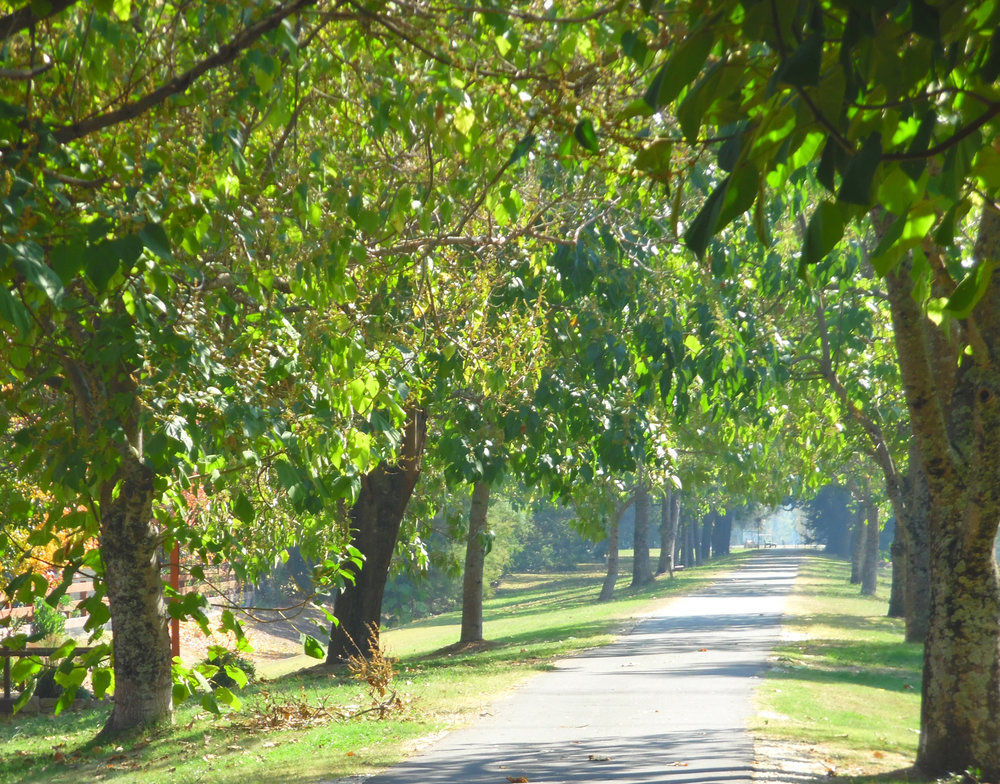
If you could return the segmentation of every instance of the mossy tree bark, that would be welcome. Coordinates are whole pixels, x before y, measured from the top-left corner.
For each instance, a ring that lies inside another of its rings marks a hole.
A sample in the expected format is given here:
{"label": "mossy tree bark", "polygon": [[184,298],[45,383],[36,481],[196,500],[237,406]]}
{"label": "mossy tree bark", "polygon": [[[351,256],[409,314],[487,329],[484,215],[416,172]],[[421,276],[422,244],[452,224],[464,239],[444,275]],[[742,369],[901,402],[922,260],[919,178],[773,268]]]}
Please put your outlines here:
{"label": "mossy tree bark", "polygon": [[172,677],[168,619],[157,554],[161,540],[152,516],[154,492],[153,473],[135,459],[125,458],[114,481],[103,483],[100,500],[100,544],[113,631],[112,639],[115,686],[113,709],[101,734],[103,738],[130,729],[152,725],[168,720],[172,712]]}
{"label": "mossy tree bark", "polygon": [[[976,768],[984,781],[1000,778],[1000,584],[994,550],[1000,514],[1000,339],[1000,277],[992,274],[978,303],[961,325],[969,349],[957,359],[944,342],[929,340],[926,317],[915,302],[908,261],[886,276],[898,353],[920,461],[928,484],[931,600],[925,651],[918,766],[930,776]],[[974,253],[977,264],[1000,263],[1000,215],[989,205],[984,210]],[[933,247],[924,247],[932,266],[943,263]],[[953,382],[936,371],[938,367],[957,368]]]}

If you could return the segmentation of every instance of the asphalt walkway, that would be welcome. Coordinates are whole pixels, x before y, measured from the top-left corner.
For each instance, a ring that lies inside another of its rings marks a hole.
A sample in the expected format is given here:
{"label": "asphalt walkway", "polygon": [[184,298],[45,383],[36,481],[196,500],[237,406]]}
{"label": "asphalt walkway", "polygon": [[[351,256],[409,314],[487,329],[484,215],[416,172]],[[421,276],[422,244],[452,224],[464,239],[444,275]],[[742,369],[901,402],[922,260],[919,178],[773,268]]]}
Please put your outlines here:
{"label": "asphalt walkway", "polygon": [[782,608],[800,561],[794,551],[759,552],[742,567],[696,593],[671,600],[613,643],[558,662],[554,671],[536,676],[490,709],[490,713],[474,725],[450,734],[424,752],[369,780],[368,784],[500,784],[525,781],[542,784],[595,784],[599,782],[627,782],[631,784],[750,784],[754,749],[745,725],[751,713],[751,694],[779,633]]}

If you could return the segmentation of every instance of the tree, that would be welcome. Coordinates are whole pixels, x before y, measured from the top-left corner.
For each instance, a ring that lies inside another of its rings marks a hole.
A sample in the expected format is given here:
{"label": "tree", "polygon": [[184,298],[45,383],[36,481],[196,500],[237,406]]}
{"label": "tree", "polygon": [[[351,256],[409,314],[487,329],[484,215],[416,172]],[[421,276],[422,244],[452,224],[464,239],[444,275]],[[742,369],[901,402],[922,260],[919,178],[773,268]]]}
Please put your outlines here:
{"label": "tree", "polygon": [[[678,37],[647,96],[654,109],[674,105],[687,138],[695,142],[701,128],[720,129],[733,141],[719,149],[724,175],[686,231],[685,242],[701,257],[723,226],[755,207],[757,238],[767,242],[767,228],[760,209],[769,187],[797,171],[822,183],[830,194],[811,214],[799,266],[804,275],[839,242],[848,221],[873,221],[881,238],[871,260],[887,285],[902,378],[920,466],[929,483],[931,603],[925,658],[919,766],[930,775],[975,768],[994,779],[1000,771],[1000,600],[993,547],[1000,515],[995,459],[1000,420],[995,415],[1000,344],[1000,281],[991,273],[1000,255],[996,142],[1000,104],[992,91],[998,68],[996,29],[1000,10],[990,4],[954,5],[876,3],[862,8],[815,1],[792,9],[774,1],[741,5],[725,2],[674,5],[662,20]],[[966,243],[960,230],[966,215],[975,240]]]}

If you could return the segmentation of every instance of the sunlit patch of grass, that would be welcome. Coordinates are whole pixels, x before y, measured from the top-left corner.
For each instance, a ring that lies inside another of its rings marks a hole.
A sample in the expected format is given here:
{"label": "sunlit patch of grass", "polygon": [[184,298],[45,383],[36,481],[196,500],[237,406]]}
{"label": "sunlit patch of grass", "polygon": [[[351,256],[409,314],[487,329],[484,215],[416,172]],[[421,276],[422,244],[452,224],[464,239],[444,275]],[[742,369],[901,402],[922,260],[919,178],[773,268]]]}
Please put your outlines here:
{"label": "sunlit patch of grass", "polygon": [[616,633],[668,598],[703,585],[750,553],[715,560],[707,566],[679,573],[673,581],[662,577],[638,590],[629,590],[630,563],[623,558],[615,601],[596,603],[603,575],[600,565],[587,564],[568,574],[514,575],[484,605],[485,635],[492,645],[474,651],[454,650],[459,634],[460,614],[451,613],[418,621],[383,634],[389,653],[398,659],[395,686],[403,700],[403,708],[388,719],[375,722],[370,715],[316,726],[259,731],[245,728],[246,718],[267,700],[290,705],[305,699],[312,706],[364,709],[368,699],[362,686],[343,673],[308,668],[317,661],[303,656],[259,667],[264,680],[240,693],[245,704],[242,712],[214,719],[192,703],[180,706],[172,726],[95,750],[86,747],[104,723],[106,708],[53,717],[0,719],[0,784],[74,784],[80,780],[136,784],[183,784],[209,781],[221,784],[244,784],[251,781],[311,782],[368,773],[399,760],[432,734],[475,718],[491,701],[532,674],[552,667],[553,659],[611,641]]}
{"label": "sunlit patch of grass", "polygon": [[805,559],[786,611],[785,640],[776,650],[774,664],[758,693],[759,715],[755,729],[762,738],[804,744],[837,771],[838,776],[857,783],[878,781],[887,784],[913,780],[907,768],[915,757],[918,738],[922,645],[905,643],[903,621],[886,617],[888,598],[888,572],[880,576],[882,583],[876,597],[861,597],[858,586],[849,584],[850,564],[818,555]]}

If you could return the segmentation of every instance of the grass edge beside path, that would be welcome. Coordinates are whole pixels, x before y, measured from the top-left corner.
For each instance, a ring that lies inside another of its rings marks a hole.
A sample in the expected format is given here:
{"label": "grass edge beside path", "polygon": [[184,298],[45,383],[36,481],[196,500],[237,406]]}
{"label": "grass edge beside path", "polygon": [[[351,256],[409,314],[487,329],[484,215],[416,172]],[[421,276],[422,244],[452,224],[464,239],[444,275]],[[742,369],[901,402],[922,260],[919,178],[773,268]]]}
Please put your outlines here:
{"label": "grass edge beside path", "polygon": [[922,781],[911,768],[918,742],[922,645],[904,642],[903,620],[886,618],[890,577],[888,569],[880,570],[877,596],[861,597],[859,585],[849,584],[850,563],[818,554],[805,556],[786,604],[781,639],[756,694],[757,713],[752,727],[757,757],[755,781],[789,783],[836,779],[854,784],[893,784]]}
{"label": "grass edge beside path", "polygon": [[629,561],[623,560],[615,600],[597,603],[604,569],[596,565],[571,574],[514,575],[484,604],[485,636],[496,644],[470,652],[455,652],[460,614],[456,612],[424,619],[385,633],[386,647],[397,660],[394,686],[403,700],[403,710],[380,722],[367,713],[362,719],[331,721],[322,711],[362,711],[371,703],[362,686],[349,677],[305,668],[240,691],[244,710],[215,719],[190,701],[179,708],[173,725],[148,737],[131,738],[111,747],[91,749],[86,746],[103,723],[105,710],[0,721],[0,784],[58,784],[88,780],[126,784],[182,784],[200,782],[235,784],[267,780],[306,784],[371,774],[421,749],[433,737],[475,719],[485,707],[537,672],[551,668],[553,660],[608,643],[665,601],[701,587],[736,567],[749,553],[737,553],[681,573],[671,582],[664,575],[637,591],[629,590]]}

